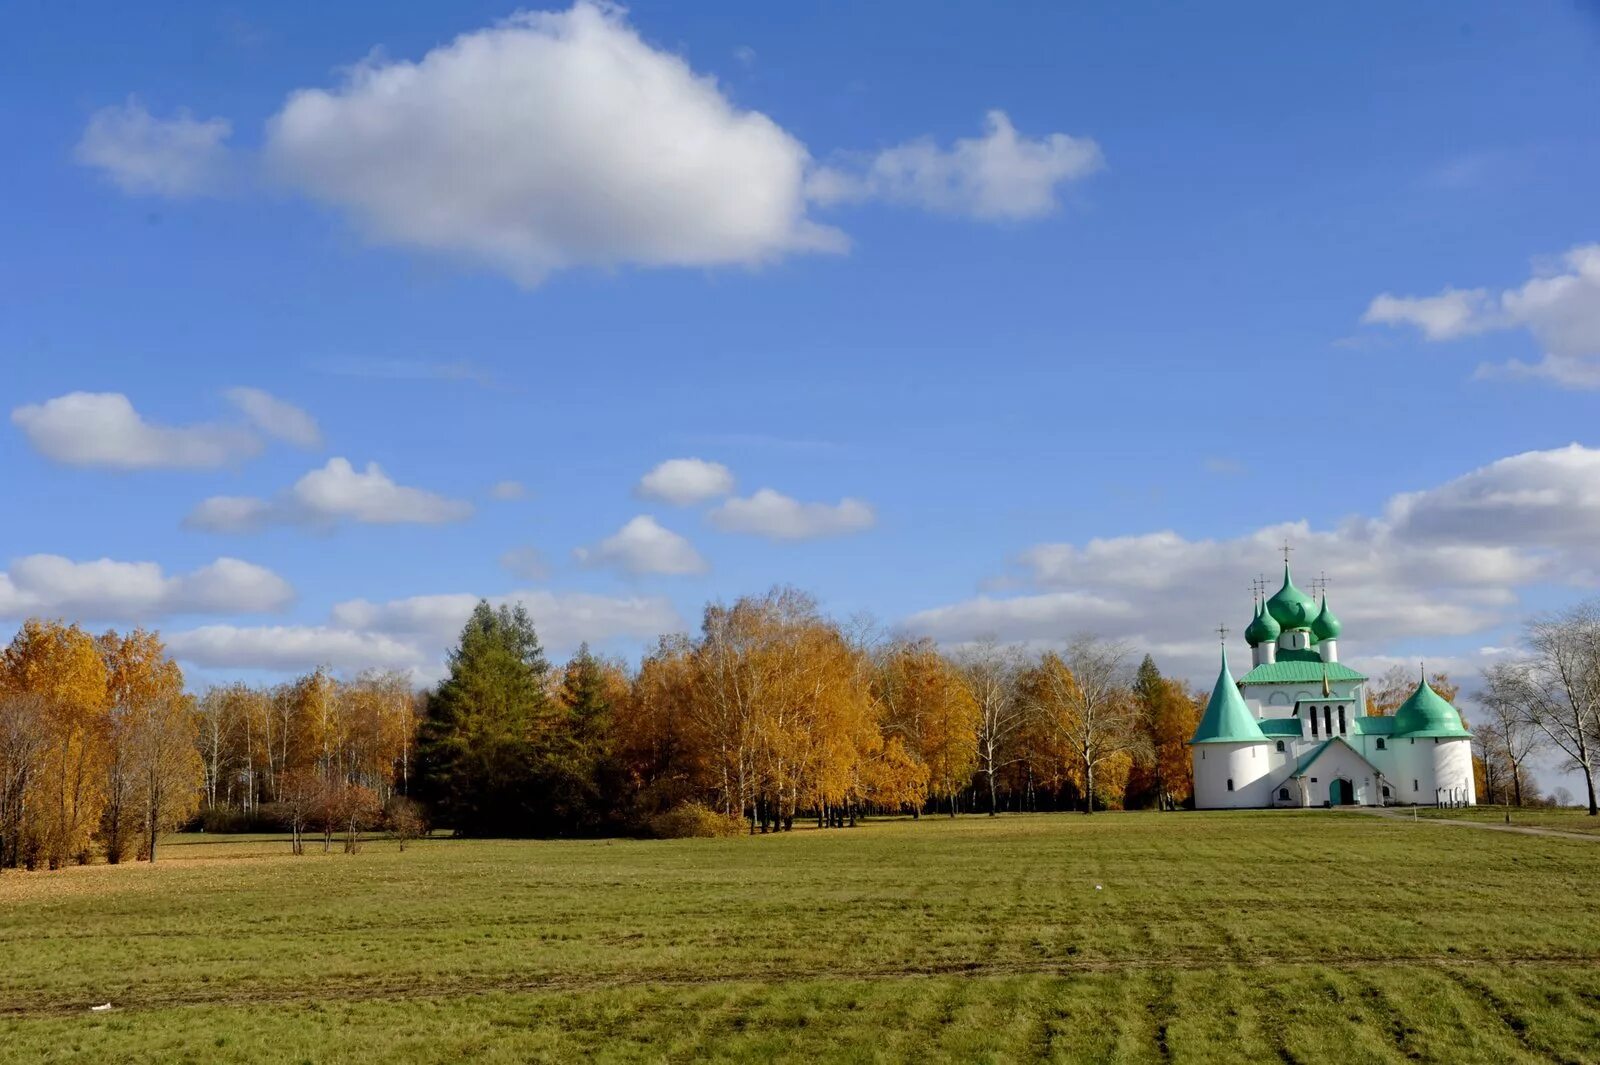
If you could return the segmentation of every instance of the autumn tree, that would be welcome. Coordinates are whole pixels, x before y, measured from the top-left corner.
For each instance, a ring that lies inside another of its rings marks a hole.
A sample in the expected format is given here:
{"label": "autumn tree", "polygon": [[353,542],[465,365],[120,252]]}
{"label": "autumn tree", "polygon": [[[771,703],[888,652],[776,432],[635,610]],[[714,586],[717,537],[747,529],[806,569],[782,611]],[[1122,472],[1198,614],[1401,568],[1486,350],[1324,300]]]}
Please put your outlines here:
{"label": "autumn tree", "polygon": [[887,734],[901,736],[909,753],[927,767],[930,798],[947,800],[950,816],[955,814],[955,796],[969,784],[977,765],[981,706],[962,674],[929,641],[895,642],[884,651],[876,673],[874,688],[881,710],[880,721]]}
{"label": "autumn tree", "polygon": [[1143,741],[1127,668],[1127,648],[1092,636],[1078,636],[1070,642],[1064,656],[1048,651],[1032,672],[1028,686],[1034,710],[1059,741],[1068,758],[1068,773],[1081,790],[1084,813],[1092,813],[1096,798],[1096,773],[1104,767],[1125,775],[1125,765]]}
{"label": "autumn tree", "polygon": [[43,716],[37,723],[43,738],[43,749],[35,772],[30,774],[29,793],[25,800],[40,859],[53,870],[69,860],[87,861],[106,801],[104,781],[108,729],[106,668],[93,638],[75,625],[28,619],[0,658],[0,696],[36,695],[42,699]]}
{"label": "autumn tree", "polygon": [[998,812],[998,775],[1020,757],[1019,738],[1027,722],[1029,708],[1021,696],[1019,683],[1023,666],[1015,650],[1001,647],[991,638],[963,653],[957,660],[957,668],[977,709],[976,751],[978,768],[984,776],[989,796],[988,813],[993,817]]}
{"label": "autumn tree", "polygon": [[1147,802],[1152,802],[1162,809],[1175,809],[1192,796],[1192,766],[1188,743],[1198,724],[1204,705],[1181,682],[1163,676],[1150,656],[1146,654],[1135,674],[1133,689],[1142,741],[1137,745],[1137,755],[1130,768],[1129,793]]}
{"label": "autumn tree", "polygon": [[33,809],[44,797],[37,780],[44,770],[47,741],[46,724],[50,720],[46,697],[33,691],[19,694],[0,694],[0,870],[21,865],[32,868],[37,860],[40,843]]}
{"label": "autumn tree", "polygon": [[[1390,667],[1367,684],[1366,716],[1392,716],[1401,704],[1416,690],[1418,681],[1417,674],[1401,664]],[[1459,686],[1452,682],[1445,672],[1435,672],[1428,675],[1429,686],[1448,702],[1454,704],[1459,693]]]}
{"label": "autumn tree", "polygon": [[112,720],[108,775],[105,848],[108,860],[117,861],[125,844],[126,814],[142,834],[141,856],[154,862],[159,835],[176,827],[193,812],[204,781],[204,763],[198,746],[199,728],[192,701],[183,690],[183,675],[156,634],[140,629],[122,636],[110,631],[97,641],[105,661]]}

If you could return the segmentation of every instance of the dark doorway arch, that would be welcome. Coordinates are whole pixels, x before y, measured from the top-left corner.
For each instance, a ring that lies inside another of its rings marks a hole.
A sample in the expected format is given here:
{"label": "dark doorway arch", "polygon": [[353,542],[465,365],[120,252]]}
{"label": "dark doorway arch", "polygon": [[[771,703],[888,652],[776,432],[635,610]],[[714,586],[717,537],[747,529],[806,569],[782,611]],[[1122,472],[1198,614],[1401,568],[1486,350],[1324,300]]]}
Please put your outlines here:
{"label": "dark doorway arch", "polygon": [[1329,785],[1329,804],[1335,806],[1346,805],[1352,805],[1356,802],[1353,784],[1348,778],[1334,778]]}

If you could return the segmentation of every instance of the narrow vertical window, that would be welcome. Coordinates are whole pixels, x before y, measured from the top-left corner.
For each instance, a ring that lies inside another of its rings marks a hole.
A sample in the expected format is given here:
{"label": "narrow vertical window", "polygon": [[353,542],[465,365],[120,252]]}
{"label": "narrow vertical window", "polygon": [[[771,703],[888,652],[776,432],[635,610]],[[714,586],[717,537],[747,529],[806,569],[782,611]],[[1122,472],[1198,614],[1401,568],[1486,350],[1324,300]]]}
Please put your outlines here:
{"label": "narrow vertical window", "polygon": [[1324,705],[1323,710],[1325,731],[1330,737],[1333,735],[1332,716],[1332,712],[1331,707]]}
{"label": "narrow vertical window", "polygon": [[1347,732],[1346,713],[1346,709],[1344,705],[1340,705],[1338,708],[1339,733],[1344,736]]}
{"label": "narrow vertical window", "polygon": [[1230,792],[1234,791],[1234,782],[1232,778],[1227,779],[1227,790]]}
{"label": "narrow vertical window", "polygon": [[1318,726],[1318,719],[1315,711],[1316,707],[1311,707],[1308,715],[1310,723],[1312,737],[1316,737],[1319,735]]}

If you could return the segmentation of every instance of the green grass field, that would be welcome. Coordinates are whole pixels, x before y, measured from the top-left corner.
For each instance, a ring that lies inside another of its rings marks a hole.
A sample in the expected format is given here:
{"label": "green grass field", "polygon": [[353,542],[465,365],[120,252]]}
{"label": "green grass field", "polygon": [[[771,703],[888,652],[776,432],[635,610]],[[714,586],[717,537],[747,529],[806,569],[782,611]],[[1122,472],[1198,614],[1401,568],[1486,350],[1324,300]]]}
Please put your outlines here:
{"label": "green grass field", "polygon": [[877,822],[852,830],[727,840],[555,842],[370,843],[362,854],[291,857],[281,841],[198,837],[173,841],[161,864],[0,875],[0,1060],[355,1061],[1136,1061],[1600,1061],[1600,846],[1586,841],[1474,831],[1345,813],[1286,813],[1045,815]]}

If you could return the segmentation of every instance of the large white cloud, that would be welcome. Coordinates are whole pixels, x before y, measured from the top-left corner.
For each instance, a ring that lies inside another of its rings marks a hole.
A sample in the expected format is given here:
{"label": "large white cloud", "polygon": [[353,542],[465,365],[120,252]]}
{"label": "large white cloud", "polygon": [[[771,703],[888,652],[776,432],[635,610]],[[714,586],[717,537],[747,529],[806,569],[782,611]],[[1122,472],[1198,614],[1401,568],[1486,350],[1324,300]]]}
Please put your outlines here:
{"label": "large white cloud", "polygon": [[268,125],[266,153],[280,179],[350,214],[374,241],[452,254],[535,284],[552,271],[577,266],[755,264],[797,251],[840,250],[843,236],[807,218],[804,181],[810,157],[804,145],[763,114],[734,107],[711,78],[696,73],[682,58],[644,43],[616,7],[582,1],[566,12],[518,14],[495,27],[463,35],[414,62],[370,59],[354,67],[338,88],[297,90]]}
{"label": "large white cloud", "polygon": [[41,403],[21,406],[12,411],[11,420],[24,433],[35,450],[47,457],[66,464],[129,470],[155,468],[212,468],[258,455],[263,445],[258,435],[245,427],[210,424],[177,427],[158,425],[145,420],[122,393],[73,392]]}
{"label": "large white cloud", "polygon": [[712,510],[709,515],[711,522],[724,531],[757,535],[780,540],[812,539],[863,531],[875,525],[876,516],[872,507],[863,501],[847,497],[834,504],[798,501],[769,488],[762,488],[750,496],[730,499]]}
{"label": "large white cloud", "polygon": [[656,499],[680,506],[701,502],[730,494],[734,490],[735,480],[731,471],[723,464],[696,458],[677,458],[664,461],[645,474],[636,487],[636,493],[645,498]]}
{"label": "large white cloud", "polygon": [[1479,367],[1480,376],[1501,374],[1542,378],[1572,389],[1600,389],[1600,243],[1573,247],[1556,262],[1544,265],[1522,286],[1493,295],[1483,288],[1468,290],[1447,289],[1432,297],[1398,297],[1385,292],[1374,299],[1363,316],[1363,322],[1417,327],[1428,340],[1443,341],[1488,331],[1526,329],[1543,349],[1542,359],[1533,363],[1516,360]]}
{"label": "large white cloud", "polygon": [[1273,525],[1226,539],[1190,539],[1171,531],[1031,546],[1017,557],[1016,595],[989,594],[917,612],[903,621],[905,630],[957,644],[990,634],[1018,642],[1057,643],[1082,630],[1132,641],[1198,675],[1215,666],[1213,629],[1220,621],[1233,629],[1236,648],[1250,608],[1249,580],[1261,573],[1274,591],[1281,576],[1280,544],[1290,540],[1300,587],[1323,571],[1330,577],[1330,601],[1345,624],[1344,656],[1380,658],[1421,641],[1471,637],[1512,621],[1521,607],[1517,588],[1549,582],[1594,581],[1600,553],[1600,450],[1574,446],[1507,457],[1434,488],[1394,496],[1378,517],[1353,517],[1324,530],[1302,522]]}
{"label": "large white cloud", "polygon": [[187,573],[168,575],[158,563],[119,561],[107,558],[78,562],[59,555],[35,554],[13,560],[8,570],[0,573],[0,616],[57,615],[93,621],[138,622],[165,616],[192,614],[235,614],[275,611],[293,602],[295,592],[288,582],[264,567],[232,558],[221,558]]}
{"label": "large white cloud", "polygon": [[612,567],[634,576],[655,574],[676,575],[705,573],[709,568],[708,563],[685,537],[662,526],[648,515],[639,515],[630,520],[617,532],[593,546],[575,549],[574,556],[581,564],[591,567]]}
{"label": "large white cloud", "polygon": [[304,447],[318,446],[321,434],[310,414],[258,388],[241,387],[228,390],[224,396],[243,414],[244,424],[207,423],[187,426],[163,426],[146,420],[123,393],[79,391],[13,409],[11,419],[39,453],[66,464],[128,470],[160,468],[213,468],[241,461],[263,451],[263,434]]}
{"label": "large white cloud", "polygon": [[[181,661],[214,669],[256,669],[287,672],[307,670],[323,664],[351,674],[367,668],[404,669],[423,682],[442,675],[446,650],[454,644],[479,597],[468,593],[418,596],[381,602],[359,599],[337,603],[325,624],[246,626],[231,624],[210,625],[170,634],[167,644]],[[622,641],[647,641],[659,635],[683,630],[684,622],[668,600],[658,597],[617,597],[585,593],[526,590],[490,597],[490,604],[519,603],[527,609],[548,652],[558,658],[574,651],[582,642],[604,647]]]}
{"label": "large white cloud", "polygon": [[333,457],[323,467],[306,473],[287,491],[270,500],[255,497],[217,496],[202,501],[184,520],[188,527],[223,533],[250,532],[275,523],[330,527],[345,521],[370,524],[440,524],[463,520],[474,512],[471,503],[453,499],[419,488],[397,484],[374,461],[358,472],[344,457]]}
{"label": "large white cloud", "polygon": [[102,108],[92,116],[74,152],[79,163],[99,169],[125,192],[178,197],[218,192],[225,184],[229,161],[226,144],[232,125],[223,118],[199,120],[182,110],[168,120],[154,117],[137,98],[129,98],[123,105]]}
{"label": "large white cloud", "polygon": [[1020,136],[1003,110],[993,110],[987,113],[983,137],[958,139],[948,150],[925,138],[883,150],[852,167],[848,164],[818,169],[808,184],[811,197],[820,203],[878,200],[992,221],[1030,219],[1052,214],[1059,208],[1058,187],[1091,174],[1105,166],[1101,150],[1093,140],[1056,132],[1035,140]]}

